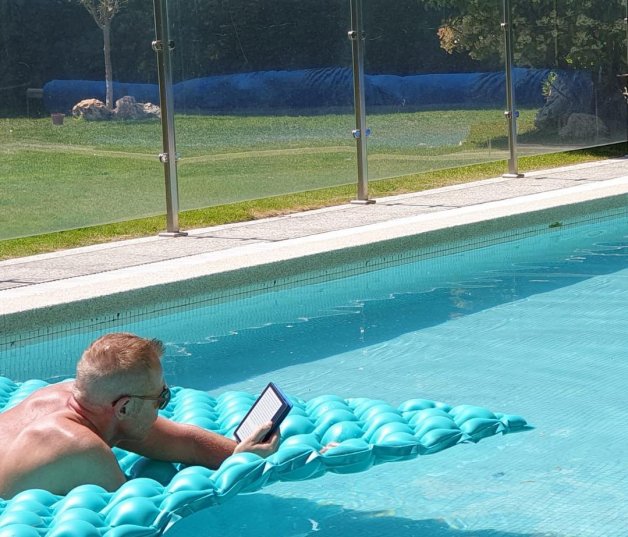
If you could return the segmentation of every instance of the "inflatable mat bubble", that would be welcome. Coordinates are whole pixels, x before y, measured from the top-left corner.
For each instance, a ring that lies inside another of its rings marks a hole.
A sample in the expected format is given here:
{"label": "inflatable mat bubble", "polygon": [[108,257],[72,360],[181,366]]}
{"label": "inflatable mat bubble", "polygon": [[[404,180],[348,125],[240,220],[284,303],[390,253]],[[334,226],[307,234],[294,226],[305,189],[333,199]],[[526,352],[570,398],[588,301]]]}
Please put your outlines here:
{"label": "inflatable mat bubble", "polygon": [[[464,442],[475,442],[498,433],[506,434],[531,429],[523,417],[493,412],[481,407],[466,405],[453,406],[425,399],[412,399],[395,407],[381,400],[325,395],[307,401],[290,396],[294,407],[281,426],[282,441],[278,452],[265,459],[248,452],[229,457],[217,470],[152,461],[131,453],[113,448],[120,465],[131,479],[114,493],[93,485],[78,486],[63,497],[41,490],[24,491],[8,501],[0,500],[0,537],[132,537],[160,535],[179,519],[200,510],[226,501],[237,494],[256,491],[274,482],[312,479],[328,472],[343,474],[364,471],[376,464],[406,460],[440,451]],[[175,387],[171,401],[161,414],[169,419],[192,424],[230,436],[255,400],[256,395],[240,392],[226,392],[215,398],[202,391]],[[0,412],[10,408],[47,383],[35,380],[19,383],[0,377]],[[339,445],[321,454],[319,449],[331,442]]]}

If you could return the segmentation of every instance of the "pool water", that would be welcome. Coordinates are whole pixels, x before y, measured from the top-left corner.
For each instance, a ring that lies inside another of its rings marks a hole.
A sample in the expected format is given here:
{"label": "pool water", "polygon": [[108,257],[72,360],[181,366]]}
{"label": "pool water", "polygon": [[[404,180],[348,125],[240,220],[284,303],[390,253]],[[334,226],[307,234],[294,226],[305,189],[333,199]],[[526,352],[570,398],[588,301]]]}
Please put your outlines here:
{"label": "pool water", "polygon": [[[628,432],[628,219],[624,216],[583,225],[558,227],[542,234],[443,255],[416,256],[416,261],[382,264],[382,268],[343,278],[194,307],[116,327],[166,341],[165,373],[169,383],[207,390],[213,394],[232,389],[259,392],[271,379],[289,393],[307,399],[327,393],[385,399],[394,405],[416,396],[454,404],[467,403],[524,416],[536,428],[531,432],[487,439],[476,445],[465,445],[403,463],[387,464],[353,475],[328,475],[313,481],[274,484],[260,493],[239,496],[226,504],[186,518],[169,530],[168,535],[226,536],[366,536],[424,537],[623,536],[628,535],[628,465],[625,460]],[[71,375],[76,358],[88,342],[107,329],[100,329],[0,353],[1,374],[17,379],[29,376],[53,379]]]}

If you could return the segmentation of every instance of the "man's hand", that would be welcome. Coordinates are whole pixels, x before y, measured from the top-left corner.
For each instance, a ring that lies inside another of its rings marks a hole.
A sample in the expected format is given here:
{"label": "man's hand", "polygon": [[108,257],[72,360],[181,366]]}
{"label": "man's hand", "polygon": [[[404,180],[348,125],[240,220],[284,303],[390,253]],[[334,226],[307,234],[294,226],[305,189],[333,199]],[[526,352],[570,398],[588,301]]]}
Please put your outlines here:
{"label": "man's hand", "polygon": [[262,457],[266,457],[276,452],[279,445],[279,433],[275,432],[265,443],[263,440],[271,429],[273,423],[269,422],[259,427],[248,439],[244,440],[237,445],[233,453],[250,452]]}

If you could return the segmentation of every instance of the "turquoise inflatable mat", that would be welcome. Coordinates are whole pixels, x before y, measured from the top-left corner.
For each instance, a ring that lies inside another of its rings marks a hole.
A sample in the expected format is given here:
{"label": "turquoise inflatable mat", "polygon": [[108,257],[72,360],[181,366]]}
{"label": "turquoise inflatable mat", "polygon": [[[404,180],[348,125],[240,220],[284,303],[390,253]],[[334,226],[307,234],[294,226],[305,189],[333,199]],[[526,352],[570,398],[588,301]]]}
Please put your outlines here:
{"label": "turquoise inflatable mat", "polygon": [[[467,405],[450,406],[444,403],[418,398],[393,406],[382,400],[324,395],[307,401],[290,396],[294,406],[280,428],[282,441],[277,452],[265,459],[251,453],[236,454],[228,458],[217,470],[152,461],[114,447],[114,451],[124,472],[132,478],[114,493],[93,485],[78,486],[63,497],[41,490],[27,490],[8,500],[0,500],[0,537],[137,537],[160,535],[181,518],[208,507],[223,503],[238,494],[252,492],[279,481],[298,481],[316,478],[328,472],[345,474],[365,471],[374,465],[411,459],[419,456],[438,452],[464,442],[476,442],[490,436],[523,431],[531,428],[523,417],[494,412],[482,407]],[[230,391],[213,398],[204,391],[174,387],[169,405],[160,413],[166,418],[199,426],[227,436],[231,435],[256,398],[254,394]],[[0,411],[8,410],[47,382],[35,380],[18,383],[0,376]],[[322,454],[318,450],[333,441],[340,444]]]}

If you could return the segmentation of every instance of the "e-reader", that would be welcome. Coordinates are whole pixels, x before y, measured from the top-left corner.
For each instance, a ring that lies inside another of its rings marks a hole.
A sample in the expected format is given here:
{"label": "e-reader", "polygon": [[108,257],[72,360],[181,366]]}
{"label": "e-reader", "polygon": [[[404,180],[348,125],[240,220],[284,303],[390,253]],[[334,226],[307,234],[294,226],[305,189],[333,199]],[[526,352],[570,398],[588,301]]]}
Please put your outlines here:
{"label": "e-reader", "polygon": [[292,404],[277,386],[271,382],[266,387],[236,429],[234,435],[238,443],[248,438],[262,425],[272,421],[272,428],[264,439],[263,442],[274,433],[292,408]]}

